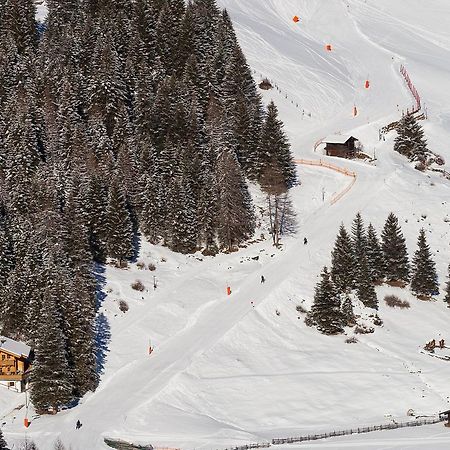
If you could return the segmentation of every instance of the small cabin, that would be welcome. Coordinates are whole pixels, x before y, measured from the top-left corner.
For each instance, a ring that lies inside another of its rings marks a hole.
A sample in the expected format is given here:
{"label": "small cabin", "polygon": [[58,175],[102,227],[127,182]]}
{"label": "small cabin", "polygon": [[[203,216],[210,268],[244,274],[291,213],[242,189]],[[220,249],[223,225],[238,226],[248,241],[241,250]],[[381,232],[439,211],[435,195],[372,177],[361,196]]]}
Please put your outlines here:
{"label": "small cabin", "polygon": [[327,156],[332,156],[344,158],[351,158],[355,157],[356,149],[355,142],[359,140],[353,136],[349,135],[333,135],[323,139],[322,143],[325,143],[325,152]]}
{"label": "small cabin", "polygon": [[0,384],[8,388],[17,392],[23,392],[27,386],[28,377],[30,370],[30,360],[31,348],[25,344],[0,335]]}

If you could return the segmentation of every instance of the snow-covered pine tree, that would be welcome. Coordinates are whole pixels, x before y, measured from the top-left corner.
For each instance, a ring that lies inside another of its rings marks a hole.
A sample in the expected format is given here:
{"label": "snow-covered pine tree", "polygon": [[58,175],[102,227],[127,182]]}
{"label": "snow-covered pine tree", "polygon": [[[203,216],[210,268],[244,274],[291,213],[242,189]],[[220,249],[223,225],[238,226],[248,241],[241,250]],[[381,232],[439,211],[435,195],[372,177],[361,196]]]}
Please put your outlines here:
{"label": "snow-covered pine tree", "polygon": [[342,333],[345,320],[340,308],[340,298],[334,287],[329,274],[328,269],[324,267],[321,274],[321,279],[315,288],[314,301],[311,310],[310,316],[313,322],[321,333],[332,335]]}
{"label": "snow-covered pine tree", "polygon": [[14,258],[12,246],[11,238],[6,228],[6,224],[0,222],[0,289],[5,286],[9,275],[14,266]]}
{"label": "snow-covered pine tree", "polygon": [[221,245],[231,251],[238,245],[253,235],[255,227],[255,221],[252,202],[247,186],[235,155],[225,146],[219,150],[217,165],[217,179],[219,210],[219,215],[217,220],[218,230],[218,238]]}
{"label": "snow-covered pine tree", "polygon": [[377,282],[381,281],[384,277],[384,259],[382,250],[381,245],[379,240],[375,229],[370,222],[367,229],[367,256],[369,269],[372,282]]}
{"label": "snow-covered pine tree", "polygon": [[37,43],[37,31],[35,18],[36,14],[36,8],[33,0],[8,0],[3,6],[4,10],[2,16],[2,27],[4,31],[12,36],[13,38],[19,54],[23,54],[27,52],[33,52]]}
{"label": "snow-covered pine tree", "polygon": [[126,198],[122,188],[117,177],[114,177],[109,190],[107,212],[106,211],[107,227],[106,245],[108,256],[117,260],[120,264],[133,256],[134,249],[133,244],[133,237],[132,224],[127,206]]}
{"label": "snow-covered pine tree", "polygon": [[397,128],[398,135],[394,142],[394,150],[407,157],[411,160],[422,160],[427,152],[427,143],[424,137],[423,129],[417,121],[413,114],[407,114],[401,119]]}
{"label": "snow-covered pine tree", "polygon": [[275,162],[281,170],[287,188],[291,188],[297,181],[296,169],[288,141],[284,131],[282,122],[278,118],[278,111],[273,101],[268,105],[267,114],[263,125],[259,149],[258,162],[259,165],[258,176],[261,177],[267,167],[272,166]]}
{"label": "snow-covered pine tree", "polygon": [[177,51],[179,43],[180,31],[180,27],[184,12],[184,0],[168,0],[165,3],[159,15],[156,27],[156,53],[163,66],[166,75],[171,76],[175,71],[178,65]]}
{"label": "snow-covered pine tree", "polygon": [[448,271],[448,277],[447,275],[448,280],[446,284],[445,290],[445,294],[446,294],[444,298],[444,302],[446,302],[448,307],[450,308],[450,266],[449,264]]}
{"label": "snow-covered pine tree", "polygon": [[31,394],[31,400],[38,413],[47,413],[50,407],[55,411],[68,402],[72,399],[73,383],[66,353],[66,343],[60,325],[62,319],[57,308],[57,303],[60,299],[55,297],[55,292],[51,284],[47,284],[43,291],[42,308],[38,333],[35,350],[35,358],[32,372],[30,376]]}
{"label": "snow-covered pine tree", "polygon": [[122,106],[127,100],[127,91],[124,79],[123,70],[119,56],[113,45],[114,39],[110,32],[102,33],[98,36],[93,58],[91,71],[88,81],[88,100],[89,104],[88,109],[89,116],[96,115],[100,116],[108,134],[110,138],[113,134],[116,116]]}
{"label": "snow-covered pine tree", "polygon": [[382,241],[382,247],[385,264],[385,274],[388,281],[398,281],[406,283],[410,280],[410,269],[406,244],[400,227],[398,222],[398,218],[392,213],[390,213],[386,221],[381,235]]}
{"label": "snow-covered pine tree", "polygon": [[370,308],[378,309],[378,302],[377,297],[373,283],[370,276],[370,272],[366,255],[363,253],[358,263],[358,268],[355,279],[356,283],[356,287],[358,299],[366,306]]}
{"label": "snow-covered pine tree", "polygon": [[3,334],[20,340],[27,336],[28,324],[26,318],[26,314],[28,306],[36,295],[36,286],[37,282],[35,268],[31,262],[31,258],[27,255],[24,259],[20,260],[9,275],[7,283],[2,293],[1,304],[2,332]]}
{"label": "snow-covered pine tree", "polygon": [[418,247],[413,257],[412,263],[411,290],[418,296],[430,297],[433,295],[437,295],[439,291],[438,279],[435,267],[435,263],[432,258],[431,252],[426,240],[425,230],[422,228],[419,232],[418,240],[417,243]]}
{"label": "snow-covered pine tree", "polygon": [[[204,170],[201,176],[201,181],[197,213],[199,230],[199,243],[205,247],[204,254],[213,254],[217,252],[216,239],[216,233],[218,217],[218,190],[216,177],[212,167],[208,165],[203,165]],[[204,155],[205,160],[210,159],[205,156]]]}
{"label": "snow-covered pine tree", "polygon": [[355,259],[357,260],[355,262],[357,266],[360,258],[367,254],[367,238],[362,217],[359,211],[354,218],[352,225],[352,234],[351,236]]}
{"label": "snow-covered pine tree", "polygon": [[82,205],[89,220],[88,226],[89,232],[89,239],[91,251],[96,262],[104,262],[107,254],[106,242],[107,234],[107,215],[108,189],[101,174],[95,174],[90,178],[86,202]]}
{"label": "snow-covered pine tree", "polygon": [[354,312],[353,305],[351,299],[348,295],[346,295],[342,303],[341,308],[342,314],[345,320],[345,325],[349,326],[353,326],[356,324],[356,320]]}
{"label": "snow-covered pine tree", "polygon": [[356,275],[355,270],[355,261],[351,239],[343,223],[341,224],[332,253],[332,257],[331,276],[334,284],[339,294],[346,293],[355,287],[355,279]]}
{"label": "snow-covered pine tree", "polygon": [[9,450],[9,449],[5,440],[3,436],[3,434],[1,430],[0,431],[0,450]]}
{"label": "snow-covered pine tree", "polygon": [[169,197],[173,207],[171,218],[170,230],[167,237],[170,248],[176,252],[185,253],[195,252],[197,245],[198,238],[197,231],[197,219],[195,214],[196,210],[193,204],[194,200],[191,186],[192,184],[188,174],[181,174],[175,178],[170,187]]}
{"label": "snow-covered pine tree", "polygon": [[216,176],[216,183],[218,195],[218,204],[217,231],[220,244],[229,251],[252,235],[255,227],[255,222],[252,202],[244,176],[237,160],[235,151],[236,141],[233,133],[229,126],[231,120],[225,116],[226,113],[219,103],[213,99],[210,105],[208,119],[209,140],[210,152],[217,155]]}

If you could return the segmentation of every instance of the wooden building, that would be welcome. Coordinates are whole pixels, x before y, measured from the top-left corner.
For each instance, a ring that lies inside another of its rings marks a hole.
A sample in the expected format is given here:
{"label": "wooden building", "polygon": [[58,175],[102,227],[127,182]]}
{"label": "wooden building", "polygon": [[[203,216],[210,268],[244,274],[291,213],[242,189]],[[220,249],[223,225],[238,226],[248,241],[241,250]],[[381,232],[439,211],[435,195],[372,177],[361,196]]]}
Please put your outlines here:
{"label": "wooden building", "polygon": [[25,344],[5,337],[0,336],[0,385],[3,385],[10,389],[20,392],[26,389],[28,377],[30,369],[30,358],[31,348]]}
{"label": "wooden building", "polygon": [[325,143],[325,151],[326,155],[331,156],[346,158],[354,158],[356,150],[355,142],[359,140],[353,136],[349,135],[333,135],[323,139],[322,143]]}

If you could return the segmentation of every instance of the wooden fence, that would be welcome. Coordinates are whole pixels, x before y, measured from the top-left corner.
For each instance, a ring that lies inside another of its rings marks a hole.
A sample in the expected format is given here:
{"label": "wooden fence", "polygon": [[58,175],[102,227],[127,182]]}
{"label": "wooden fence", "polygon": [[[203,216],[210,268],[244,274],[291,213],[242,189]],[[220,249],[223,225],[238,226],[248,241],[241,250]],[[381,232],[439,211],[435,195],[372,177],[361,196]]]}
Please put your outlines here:
{"label": "wooden fence", "polygon": [[273,445],[280,445],[325,439],[333,437],[342,436],[372,432],[376,431],[389,430],[401,428],[414,427],[435,424],[447,420],[443,417],[436,418],[424,419],[406,422],[395,422],[387,424],[365,427],[354,428],[345,430],[341,430],[317,434],[311,434],[302,436],[283,438],[275,438],[268,442],[255,443],[241,446],[230,447],[223,450],[247,450],[259,448],[267,448]]}
{"label": "wooden fence", "polygon": [[320,159],[321,160],[313,160],[299,159],[294,161],[296,164],[313,166],[317,166],[324,167],[329,169],[340,173],[346,176],[352,177],[350,184],[342,191],[335,195],[330,202],[332,206],[341,199],[345,195],[348,193],[355,183],[357,178],[357,174],[356,173],[345,168],[340,167],[324,161]]}
{"label": "wooden fence", "polygon": [[400,73],[401,73],[404,79],[406,84],[412,95],[414,97],[415,103],[411,109],[407,108],[407,114],[414,114],[419,111],[421,110],[421,98],[408,73],[404,65],[401,65],[400,69]]}
{"label": "wooden fence", "polygon": [[356,434],[367,433],[377,431],[419,426],[439,423],[445,420],[444,418],[440,417],[441,418],[425,419],[407,422],[391,423],[368,427],[364,427],[352,429],[328,432],[329,433],[316,434],[294,437],[272,439],[271,443],[274,445],[286,444],[324,439],[332,437]]}

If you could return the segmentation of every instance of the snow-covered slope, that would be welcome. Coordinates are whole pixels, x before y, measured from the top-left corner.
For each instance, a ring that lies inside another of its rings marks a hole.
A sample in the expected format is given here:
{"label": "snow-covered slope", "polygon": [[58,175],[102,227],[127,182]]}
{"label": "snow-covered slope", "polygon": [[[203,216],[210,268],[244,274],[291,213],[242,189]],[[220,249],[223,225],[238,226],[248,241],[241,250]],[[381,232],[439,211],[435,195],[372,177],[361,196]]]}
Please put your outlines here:
{"label": "snow-covered slope", "polygon": [[[443,220],[450,215],[450,181],[415,171],[403,158],[392,152],[392,134],[380,143],[377,130],[397,118],[413,101],[399,73],[400,64],[405,64],[428,109],[429,121],[423,122],[431,148],[450,161],[450,150],[446,145],[450,132],[450,35],[444,19],[450,14],[449,1],[389,0],[221,0],[235,22],[240,41],[257,78],[267,76],[280,88],[264,93],[265,100],[275,99],[296,156],[311,159],[323,157],[312,145],[327,134],[348,131],[361,139],[368,154],[377,153],[377,165],[333,159],[333,163],[357,172],[356,184],[337,204],[330,206],[329,200],[348,185],[347,177],[323,168],[298,166],[302,184],[292,192],[299,219],[299,234],[285,240],[283,250],[274,250],[266,239],[236,253],[212,258],[179,255],[144,244],[139,260],[156,264],[156,271],[140,270],[135,264],[125,271],[106,267],[102,330],[106,344],[104,373],[98,391],[83,398],[79,406],[56,416],[35,418],[27,432],[43,450],[49,450],[57,437],[74,450],[105,448],[102,437],[117,437],[160,447],[195,448],[219,448],[235,444],[385,422],[404,419],[409,408],[420,414],[431,414],[448,407],[450,363],[421,353],[424,342],[442,337],[449,340],[450,311],[441,302],[420,302],[405,291],[384,287],[378,289],[383,327],[360,338],[358,344],[345,344],[345,336],[326,337],[306,327],[295,305],[310,305],[318,272],[326,264],[340,221],[348,225],[358,210],[379,229],[391,210],[400,217],[411,254],[420,227],[425,227],[443,284],[450,259],[450,223]],[[439,425],[409,432],[376,433],[353,440],[314,444],[358,448],[431,448],[450,447],[450,435]],[[0,415],[6,414],[4,431],[9,440],[18,441],[24,438],[23,411],[7,414],[14,406],[10,397],[0,400]],[[382,300],[386,293],[395,293],[411,302],[410,310],[390,310]],[[148,289],[142,293],[132,290],[129,285],[139,277]],[[118,299],[126,299],[131,309],[124,315],[118,310]],[[151,356],[147,355],[149,338],[155,347]],[[74,430],[77,418],[84,424],[80,431]],[[302,20],[297,25],[291,20],[295,14]],[[324,45],[332,44],[333,52],[325,52]],[[360,115],[352,117],[353,105],[357,107]],[[231,286],[232,296],[226,297],[226,286]],[[371,89],[364,89],[365,80],[370,79]],[[266,284],[260,285],[261,273],[266,277]],[[308,236],[308,246],[303,245],[303,236]],[[154,275],[159,286],[153,290]],[[25,400],[17,395],[17,404]]]}

